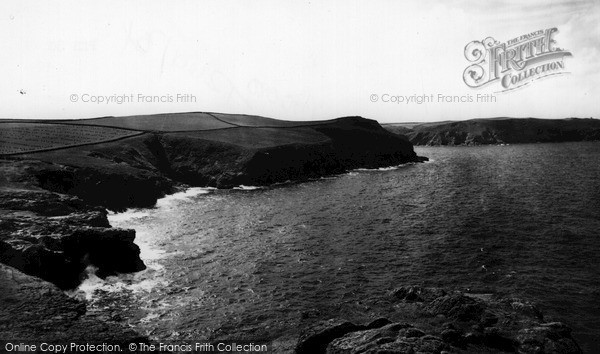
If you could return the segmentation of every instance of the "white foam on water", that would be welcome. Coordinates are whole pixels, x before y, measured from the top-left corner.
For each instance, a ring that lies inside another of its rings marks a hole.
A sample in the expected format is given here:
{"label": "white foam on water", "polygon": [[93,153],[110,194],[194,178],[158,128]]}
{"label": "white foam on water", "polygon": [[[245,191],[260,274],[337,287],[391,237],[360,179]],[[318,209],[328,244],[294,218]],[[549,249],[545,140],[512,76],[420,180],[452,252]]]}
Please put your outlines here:
{"label": "white foam on water", "polygon": [[390,167],[384,167],[376,169],[379,171],[389,171],[396,170],[400,167],[398,166],[392,166]]}
{"label": "white foam on water", "polygon": [[261,189],[264,187],[256,186],[249,186],[242,185],[235,187],[232,189],[245,191],[249,191]]}
{"label": "white foam on water", "polygon": [[[135,281],[135,279],[130,283],[125,281],[117,276],[113,276],[102,279],[97,276],[96,273],[97,268],[89,265],[86,269],[87,278],[82,282],[76,290],[66,293],[70,296],[75,297],[83,297],[88,301],[93,301],[96,297],[96,292],[101,291],[105,293],[112,293],[125,292],[129,291],[134,293],[138,293],[142,292],[149,293],[155,288],[164,288],[170,284],[165,279],[158,274],[152,274],[150,278],[139,281]],[[145,272],[153,272],[153,270],[146,270]]]}
{"label": "white foam on water", "polygon": [[135,293],[142,292],[150,293],[155,288],[159,286],[161,287],[165,287],[169,284],[167,281],[157,278],[155,279],[146,279],[139,282],[128,285],[127,288],[131,290]]}
{"label": "white foam on water", "polygon": [[136,231],[136,238],[135,242],[140,249],[140,258],[146,263],[147,267],[152,269],[157,270],[163,269],[163,266],[156,261],[165,258],[167,254],[164,250],[157,248],[153,245],[146,241],[149,237],[146,236],[144,232],[140,231]]}
{"label": "white foam on water", "polygon": [[153,322],[151,321],[158,318],[161,316],[157,313],[148,313],[144,318],[140,319],[140,322],[145,323]]}
{"label": "white foam on water", "polygon": [[[138,273],[112,277],[102,279],[96,275],[97,268],[92,266],[86,267],[86,277],[76,290],[68,293],[71,297],[84,297],[89,301],[93,301],[98,291],[110,293],[121,292],[131,292],[135,293],[144,292],[149,293],[156,287],[164,288],[170,284],[163,275],[164,267],[159,261],[168,256],[165,250],[158,248],[149,241],[153,238],[148,235],[146,230],[136,230],[136,237],[135,242],[140,249],[140,257],[146,265],[147,269]],[[151,216],[162,209],[169,208],[183,201],[191,200],[195,196],[208,193],[217,188],[190,188],[184,191],[167,196],[158,200],[154,209],[145,209],[133,208],[121,213],[109,213],[108,218],[111,225],[126,228],[131,227],[129,223],[144,222],[139,220]]]}
{"label": "white foam on water", "polygon": [[385,167],[375,168],[360,168],[352,170],[351,172],[378,172],[393,171],[403,167],[409,166],[415,164],[410,162],[409,163],[405,163],[403,164]]}
{"label": "white foam on water", "polygon": [[85,271],[87,275],[86,279],[80,284],[78,288],[73,291],[67,292],[68,296],[77,297],[82,294],[87,301],[91,300],[96,289],[98,289],[104,284],[104,280],[95,275],[97,268],[93,266],[88,266]]}
{"label": "white foam on water", "polygon": [[186,189],[185,191],[175,193],[164,197],[158,200],[156,204],[156,208],[161,208],[170,207],[179,202],[189,200],[194,197],[203,194],[207,194],[217,189],[212,187],[194,187]]}
{"label": "white foam on water", "polygon": [[123,222],[128,221],[135,219],[140,219],[149,216],[150,214],[149,212],[142,209],[128,209],[124,212],[119,213],[109,212],[107,216],[111,224]]}

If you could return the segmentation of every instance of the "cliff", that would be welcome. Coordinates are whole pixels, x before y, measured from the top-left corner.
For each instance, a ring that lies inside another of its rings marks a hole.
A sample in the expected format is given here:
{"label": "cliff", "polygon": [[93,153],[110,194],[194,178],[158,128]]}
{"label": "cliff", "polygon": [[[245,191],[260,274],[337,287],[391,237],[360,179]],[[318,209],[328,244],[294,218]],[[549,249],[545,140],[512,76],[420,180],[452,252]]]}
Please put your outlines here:
{"label": "cliff", "polygon": [[579,119],[575,118],[565,119],[503,118],[493,119],[475,119],[463,121],[427,123],[423,124],[389,124],[383,125],[387,130],[405,136],[415,145],[475,145],[529,143],[539,143],[600,140],[600,120],[592,119]]}

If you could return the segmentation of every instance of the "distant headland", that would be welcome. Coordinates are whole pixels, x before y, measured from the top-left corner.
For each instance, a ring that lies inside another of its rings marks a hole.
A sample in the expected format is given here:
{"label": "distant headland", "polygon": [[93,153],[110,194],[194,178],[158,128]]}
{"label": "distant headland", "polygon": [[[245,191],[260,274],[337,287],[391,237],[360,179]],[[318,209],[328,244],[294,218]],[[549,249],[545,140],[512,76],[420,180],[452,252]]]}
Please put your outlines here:
{"label": "distant headland", "polygon": [[394,123],[382,125],[389,131],[405,136],[415,145],[426,145],[430,146],[445,145],[477,145],[531,143],[544,143],[578,141],[595,141],[600,140],[600,120],[591,118],[585,119],[576,118],[560,119],[517,118],[499,117],[487,119],[474,119],[462,121],[447,121],[428,123]]}

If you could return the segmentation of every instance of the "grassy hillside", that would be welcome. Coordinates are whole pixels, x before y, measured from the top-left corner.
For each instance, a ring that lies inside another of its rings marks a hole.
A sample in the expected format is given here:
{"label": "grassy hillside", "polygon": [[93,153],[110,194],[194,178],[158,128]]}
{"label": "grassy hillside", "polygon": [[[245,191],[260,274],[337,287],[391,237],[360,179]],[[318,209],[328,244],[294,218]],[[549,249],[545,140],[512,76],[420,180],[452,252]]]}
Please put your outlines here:
{"label": "grassy hillside", "polygon": [[333,124],[338,120],[308,121],[287,121],[251,115],[193,112],[187,113],[160,114],[119,117],[103,117],[88,119],[62,120],[18,120],[4,119],[0,120],[0,156],[37,152],[109,142],[146,133],[172,133],[177,132],[198,133],[192,136],[204,139],[248,147],[269,146],[302,143],[322,142],[328,138],[309,127],[321,125]]}
{"label": "grassy hillside", "polygon": [[492,119],[475,119],[463,121],[428,123],[415,125],[410,128],[399,125],[385,125],[386,130],[406,136],[415,145],[473,145],[519,143],[554,142],[600,140],[600,120],[594,119],[579,119],[575,118],[565,119],[504,118],[496,118]]}
{"label": "grassy hillside", "polygon": [[309,144],[322,143],[328,141],[328,137],[309,127],[297,127],[285,129],[256,127],[257,128],[243,127],[235,127],[237,128],[214,131],[203,131],[183,132],[169,133],[169,135],[176,136],[184,136],[241,146],[247,148],[262,148],[292,144]]}
{"label": "grassy hillside", "polygon": [[210,130],[235,127],[233,125],[220,120],[209,113],[193,112],[191,113],[162,114],[119,117],[107,117],[88,119],[70,121],[69,124],[97,125],[133,129],[143,131],[178,131],[201,130]]}
{"label": "grassy hillside", "polygon": [[0,155],[16,154],[35,151],[39,151],[111,141],[139,134],[139,132],[109,127],[85,126],[78,126],[56,123],[57,124],[39,123],[10,122],[0,122]]}
{"label": "grassy hillside", "polygon": [[331,120],[311,121],[288,121],[256,116],[248,115],[230,114],[214,113],[212,115],[215,117],[231,124],[246,127],[293,127],[308,126],[331,123]]}

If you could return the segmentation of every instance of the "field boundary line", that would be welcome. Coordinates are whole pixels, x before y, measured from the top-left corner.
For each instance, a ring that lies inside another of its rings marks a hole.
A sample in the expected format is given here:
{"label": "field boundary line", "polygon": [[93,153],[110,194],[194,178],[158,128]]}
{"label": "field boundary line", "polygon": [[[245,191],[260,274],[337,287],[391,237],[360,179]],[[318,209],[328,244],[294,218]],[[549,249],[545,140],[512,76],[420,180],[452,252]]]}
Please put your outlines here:
{"label": "field boundary line", "polygon": [[63,121],[48,121],[50,122],[30,121],[22,120],[18,121],[17,120],[13,122],[7,121],[0,121],[0,124],[19,124],[23,123],[28,124],[38,124],[57,125],[78,126],[87,127],[85,126],[91,127],[95,127],[110,128],[114,129],[130,131],[139,132],[149,132],[151,131],[130,128],[110,126],[108,125],[88,124],[67,123]]}
{"label": "field boundary line", "polygon": [[25,155],[35,153],[54,151],[66,149],[71,148],[86,146],[113,142],[126,139],[143,135],[149,133],[144,131],[138,131],[134,134],[128,135],[106,140],[97,141],[78,144],[74,144],[56,147],[40,149],[26,151],[26,152],[11,153],[7,154],[0,154],[0,158],[3,157],[9,157],[19,155]]}

